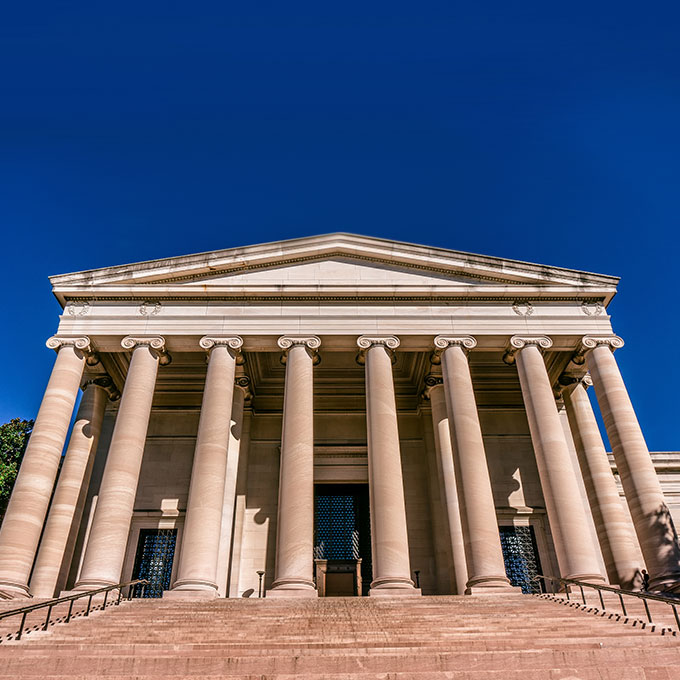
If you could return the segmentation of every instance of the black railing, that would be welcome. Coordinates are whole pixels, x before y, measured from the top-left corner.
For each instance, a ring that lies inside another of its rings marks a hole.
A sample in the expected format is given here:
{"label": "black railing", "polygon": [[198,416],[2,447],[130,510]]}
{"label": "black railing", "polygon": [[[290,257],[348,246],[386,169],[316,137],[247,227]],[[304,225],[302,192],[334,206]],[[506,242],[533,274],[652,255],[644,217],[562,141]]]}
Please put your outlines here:
{"label": "black railing", "polygon": [[[0,621],[13,616],[21,616],[21,622],[16,634],[12,639],[20,640],[25,631],[30,633],[30,629],[25,630],[26,619],[29,613],[45,608],[47,612],[44,623],[40,626],[33,626],[36,630],[40,627],[44,632],[49,628],[53,608],[64,603],[69,603],[68,612],[63,622],[68,624],[73,617],[81,615],[87,617],[91,611],[105,610],[107,606],[118,606],[123,598],[127,600],[132,598],[133,587],[141,585],[143,590],[149,582],[142,579],[137,579],[132,581],[125,582],[93,590],[80,592],[11,610],[0,612]],[[75,601],[84,598],[88,598],[86,609],[74,614],[73,609]],[[103,602],[92,607],[93,598],[97,595],[104,593]],[[109,595],[113,590],[119,590],[117,595],[109,601]],[[122,591],[128,587],[128,594],[125,598]]]}
{"label": "black railing", "polygon": [[[579,590],[583,604],[588,605],[584,588],[590,588],[596,591],[602,611],[606,611],[606,605],[602,593],[611,592],[618,596],[623,616],[629,617],[625,604],[624,597],[632,597],[642,601],[644,606],[647,619],[650,624],[654,623],[648,601],[656,601],[664,603],[672,609],[676,625],[677,631],[680,632],[680,616],[678,612],[678,606],[680,606],[680,599],[646,592],[626,590],[611,586],[586,582],[572,579],[548,576],[538,574],[531,580],[542,581],[544,593],[548,593],[548,582],[550,582],[550,593],[557,594],[555,583],[564,586],[576,586]],[[571,601],[570,587],[565,587],[563,591],[566,597],[567,601]]]}

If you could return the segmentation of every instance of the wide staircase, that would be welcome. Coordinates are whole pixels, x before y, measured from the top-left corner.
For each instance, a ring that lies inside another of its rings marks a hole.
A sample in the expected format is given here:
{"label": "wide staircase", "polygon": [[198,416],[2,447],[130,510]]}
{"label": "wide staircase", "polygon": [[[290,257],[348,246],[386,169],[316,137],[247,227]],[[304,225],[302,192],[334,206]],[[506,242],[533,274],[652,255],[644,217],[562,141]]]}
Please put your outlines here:
{"label": "wide staircase", "polygon": [[545,680],[680,680],[680,636],[647,625],[644,629],[635,617],[624,620],[595,608],[589,611],[573,602],[555,602],[544,596],[514,594],[501,597],[328,598],[315,600],[235,599],[195,602],[152,600],[127,600],[105,611],[77,617],[67,625],[48,626],[48,632],[30,632],[18,642],[4,636],[0,648],[0,678],[61,679],[106,678],[110,680],[248,679],[253,680],[439,680]]}

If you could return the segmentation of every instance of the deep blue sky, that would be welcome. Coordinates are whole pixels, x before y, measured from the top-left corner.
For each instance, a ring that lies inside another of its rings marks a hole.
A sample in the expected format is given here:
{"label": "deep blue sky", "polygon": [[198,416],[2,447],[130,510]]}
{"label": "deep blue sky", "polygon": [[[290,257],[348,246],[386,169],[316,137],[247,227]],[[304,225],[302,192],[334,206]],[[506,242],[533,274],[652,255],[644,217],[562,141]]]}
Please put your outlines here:
{"label": "deep blue sky", "polygon": [[680,449],[676,410],[679,367],[675,305],[680,153],[680,7],[679,3],[575,2],[398,3],[163,3],[40,2],[6,5],[0,18],[0,211],[3,229],[2,276],[3,316],[0,420],[34,416],[54,358],[43,342],[56,330],[58,310],[46,277],[52,274],[332,231],[347,231],[622,276],[621,291],[610,308],[615,328],[628,344],[616,354],[650,445],[655,451]]}

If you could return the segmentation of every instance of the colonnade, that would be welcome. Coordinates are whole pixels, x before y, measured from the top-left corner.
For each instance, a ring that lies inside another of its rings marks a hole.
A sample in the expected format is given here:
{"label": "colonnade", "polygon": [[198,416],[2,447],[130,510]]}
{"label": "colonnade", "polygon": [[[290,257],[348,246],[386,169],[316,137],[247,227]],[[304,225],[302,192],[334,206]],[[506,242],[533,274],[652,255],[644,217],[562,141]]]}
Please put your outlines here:
{"label": "colonnade", "polygon": [[[0,533],[0,589],[16,596],[52,596],[72,533],[80,521],[107,398],[118,397],[107,376],[88,380],[49,512],[48,508],[72,412],[86,364],[98,361],[88,338],[53,338],[47,342],[58,354]],[[474,337],[441,335],[434,338],[433,363],[441,365],[441,375],[427,376],[436,446],[454,564],[454,581],[468,593],[508,590],[488,467],[467,355],[477,345]],[[232,336],[202,338],[199,346],[208,353],[208,366],[195,450],[180,559],[171,596],[215,597],[218,589],[218,565],[225,563],[220,547],[225,502],[233,502],[238,461],[231,459],[230,422],[243,416],[244,383],[236,377],[243,339]],[[120,581],[159,365],[171,362],[162,337],[125,337],[121,347],[132,352],[76,590],[114,585]],[[317,336],[282,336],[278,342],[286,365],[281,452],[275,576],[268,597],[316,596],[313,578],[314,475],[313,374],[321,342]],[[357,361],[365,366],[367,437],[373,572],[370,595],[412,595],[420,593],[411,580],[403,482],[392,363],[400,342],[395,336],[359,336]],[[572,361],[586,364],[593,382],[653,590],[680,591],[680,548],[650,457],[613,354],[621,338],[585,336]],[[503,360],[516,364],[560,572],[562,577],[603,581],[595,546],[588,539],[588,520],[543,355],[553,342],[545,336],[512,336]],[[634,542],[582,380],[562,379],[565,405],[609,580],[633,587],[639,566]]]}

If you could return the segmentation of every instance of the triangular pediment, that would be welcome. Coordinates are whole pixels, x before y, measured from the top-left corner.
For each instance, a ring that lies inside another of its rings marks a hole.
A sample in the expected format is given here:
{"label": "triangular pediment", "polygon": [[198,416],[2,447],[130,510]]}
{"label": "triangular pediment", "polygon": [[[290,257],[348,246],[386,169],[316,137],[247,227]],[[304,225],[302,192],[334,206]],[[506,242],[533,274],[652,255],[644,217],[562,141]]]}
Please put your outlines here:
{"label": "triangular pediment", "polygon": [[425,270],[412,269],[394,264],[356,260],[336,256],[321,260],[298,263],[286,263],[253,270],[239,270],[218,275],[200,276],[185,283],[186,287],[260,286],[285,285],[304,286],[331,285],[340,286],[385,285],[408,286],[455,284],[467,286],[485,282],[481,279],[462,274],[454,275]]}
{"label": "triangular pediment", "polygon": [[139,297],[194,295],[246,296],[252,295],[353,295],[454,296],[463,289],[468,296],[473,288],[485,296],[520,297],[525,288],[527,295],[576,293],[580,295],[612,299],[618,278],[584,272],[350,234],[329,234],[113,267],[51,277],[55,293],[62,302],[76,297],[125,295]]}

